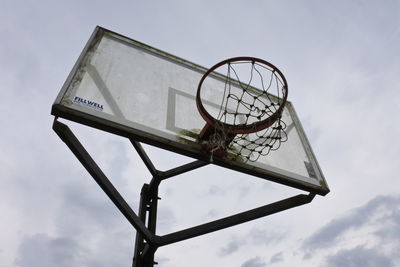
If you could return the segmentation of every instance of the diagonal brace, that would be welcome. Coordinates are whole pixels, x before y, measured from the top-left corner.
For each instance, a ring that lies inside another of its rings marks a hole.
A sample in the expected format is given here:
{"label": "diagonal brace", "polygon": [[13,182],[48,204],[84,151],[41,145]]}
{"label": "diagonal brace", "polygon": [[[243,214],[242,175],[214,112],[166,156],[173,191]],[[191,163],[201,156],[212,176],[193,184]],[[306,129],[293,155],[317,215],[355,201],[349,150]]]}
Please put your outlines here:
{"label": "diagonal brace", "polygon": [[269,204],[250,210],[230,216],[217,220],[190,228],[162,236],[160,236],[160,241],[159,246],[163,246],[188,239],[219,230],[233,226],[256,219],[269,215],[283,211],[294,207],[310,203],[315,196],[315,194],[303,195],[305,194],[301,194],[279,201]]}
{"label": "diagonal brace", "polygon": [[159,171],[154,165],[144,149],[141,144],[141,143],[131,138],[128,138],[142,160],[153,177],[150,183],[149,191],[148,195],[153,197],[157,197],[153,193],[158,190],[158,186],[160,185],[161,181],[193,170],[210,164],[209,162],[198,160],[176,167],[166,171]]}
{"label": "diagonal brace", "polygon": [[69,127],[55,119],[53,125],[53,129],[57,134],[66,144],[81,163],[97,183],[112,201],[120,211],[132,225],[138,231],[141,233],[146,241],[151,244],[158,243],[158,237],[156,236],[147,229],[145,225],[119,193],[82,145],[69,128]]}
{"label": "diagonal brace", "polygon": [[184,173],[204,166],[209,164],[211,163],[199,160],[198,160],[176,167],[166,171],[160,171],[156,169],[156,168],[143,148],[141,144],[137,141],[131,138],[129,138],[130,141],[153,177],[155,177],[161,180],[162,180],[176,176]]}
{"label": "diagonal brace", "polygon": [[152,162],[143,148],[141,144],[137,141],[131,138],[129,138],[129,139],[131,143],[134,147],[138,154],[141,158],[144,163],[153,177],[158,177],[159,175],[159,171],[157,170]]}

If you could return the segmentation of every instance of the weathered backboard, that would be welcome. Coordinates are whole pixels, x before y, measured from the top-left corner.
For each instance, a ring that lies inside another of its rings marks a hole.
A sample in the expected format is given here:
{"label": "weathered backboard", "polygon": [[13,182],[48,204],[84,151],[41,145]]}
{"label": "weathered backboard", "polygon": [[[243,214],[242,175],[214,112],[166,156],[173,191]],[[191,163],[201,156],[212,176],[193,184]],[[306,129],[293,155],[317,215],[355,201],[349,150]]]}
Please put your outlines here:
{"label": "weathered backboard", "polygon": [[[208,69],[102,28],[97,27],[65,83],[52,108],[53,115],[74,121],[129,138],[191,157],[206,161],[210,161],[210,156],[206,154],[196,142],[196,140],[184,133],[201,130],[205,124],[197,109],[195,97],[199,80]],[[226,159],[214,158],[212,163],[221,166],[304,190],[323,195],[328,193],[329,189],[296,114],[292,104],[288,101],[283,112],[282,119],[287,126],[288,140],[276,151],[272,151],[269,155],[261,157],[255,162],[249,161],[245,163]],[[204,104],[211,107],[219,105],[211,93]],[[222,88],[220,79],[215,79],[215,88]]]}

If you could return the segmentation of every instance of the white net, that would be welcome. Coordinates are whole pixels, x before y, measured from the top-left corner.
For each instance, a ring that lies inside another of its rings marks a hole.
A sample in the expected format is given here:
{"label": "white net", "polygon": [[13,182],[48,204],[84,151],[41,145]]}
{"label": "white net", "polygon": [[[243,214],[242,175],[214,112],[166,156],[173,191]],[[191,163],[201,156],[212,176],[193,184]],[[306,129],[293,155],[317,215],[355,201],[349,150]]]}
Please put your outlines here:
{"label": "white net", "polygon": [[[211,159],[215,155],[229,158],[238,161],[257,161],[260,156],[266,156],[272,151],[276,150],[287,140],[286,125],[284,121],[282,121],[280,113],[285,102],[283,98],[287,93],[287,87],[285,81],[280,72],[270,66],[255,61],[241,60],[242,61],[229,62],[220,69],[224,70],[226,78],[220,107],[216,114],[215,121],[213,126],[214,130],[205,141],[203,141],[211,155]],[[241,127],[245,128],[247,133],[243,134],[232,134],[234,130]],[[260,129],[259,125],[270,119],[274,116],[266,128]]]}

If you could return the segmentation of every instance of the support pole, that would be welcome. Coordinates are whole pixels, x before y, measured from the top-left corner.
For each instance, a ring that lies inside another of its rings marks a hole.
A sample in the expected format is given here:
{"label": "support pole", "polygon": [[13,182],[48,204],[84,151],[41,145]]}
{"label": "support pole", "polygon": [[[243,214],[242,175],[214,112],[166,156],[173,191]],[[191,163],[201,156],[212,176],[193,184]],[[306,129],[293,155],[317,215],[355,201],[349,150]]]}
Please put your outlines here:
{"label": "support pole", "polygon": [[[132,267],[142,267],[143,265],[141,261],[141,252],[143,251],[145,244],[145,240],[140,232],[136,231],[136,238],[135,245],[133,262]],[[146,198],[145,193],[147,189],[148,185],[144,184],[141,191],[138,216],[144,225],[146,221]]]}
{"label": "support pole", "polygon": [[156,228],[158,201],[158,191],[161,181],[204,166],[210,163],[199,161],[195,161],[172,169],[167,171],[160,171],[156,169],[139,143],[131,139],[132,143],[146,165],[153,177],[149,184],[144,184],[142,188],[139,207],[139,216],[135,213],[95,162],[76,137],[68,127],[55,119],[53,125],[53,129],[57,134],[66,144],[81,163],[91,175],[93,178],[110,199],[137,231],[135,243],[134,257],[132,267],[154,267],[154,255],[158,247],[167,245],[223,229],[269,215],[309,203],[313,200],[316,194],[312,193],[305,195],[301,194],[253,209],[220,219],[162,236],[156,236]]}
{"label": "support pole", "polygon": [[[142,221],[147,227],[148,230],[155,236],[156,230],[157,213],[158,201],[158,186],[150,191],[150,187],[148,184],[144,184],[141,191],[141,194],[139,210],[139,216]],[[155,262],[154,261],[154,255],[159,245],[152,243],[146,242],[141,233],[137,232],[136,237],[135,245],[133,262],[132,267],[153,267]]]}

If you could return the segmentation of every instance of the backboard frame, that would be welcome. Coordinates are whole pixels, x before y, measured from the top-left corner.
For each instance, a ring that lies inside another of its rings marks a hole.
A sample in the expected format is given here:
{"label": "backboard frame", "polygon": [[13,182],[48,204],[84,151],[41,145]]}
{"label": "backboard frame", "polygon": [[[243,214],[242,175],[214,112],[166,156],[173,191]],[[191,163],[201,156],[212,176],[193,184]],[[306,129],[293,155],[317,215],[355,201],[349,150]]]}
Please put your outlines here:
{"label": "backboard frame", "polygon": [[[75,65],[63,86],[52,107],[51,115],[56,116],[114,134],[125,137],[154,146],[207,162],[211,161],[208,154],[202,154],[196,149],[178,142],[173,142],[170,140],[161,138],[149,132],[130,127],[116,121],[115,118],[108,120],[97,116],[88,112],[70,108],[62,103],[63,98],[70,85],[76,78],[80,69],[89,59],[89,53],[94,50],[103,36],[107,35],[120,40],[124,42],[128,42],[138,48],[154,54],[165,59],[202,73],[206,72],[208,69],[198,65],[147,45],[100,27],[96,28],[77,61]],[[255,166],[251,166],[238,162],[214,158],[212,163],[216,165],[241,172],[264,179],[320,195],[326,195],[330,191],[308,140],[306,136],[292,104],[288,101],[286,105],[296,126],[300,138],[303,144],[313,169],[317,178],[314,184],[305,180],[299,175],[292,173],[287,173],[283,170],[273,168],[265,169]],[[107,113],[103,116],[107,118]]]}

